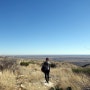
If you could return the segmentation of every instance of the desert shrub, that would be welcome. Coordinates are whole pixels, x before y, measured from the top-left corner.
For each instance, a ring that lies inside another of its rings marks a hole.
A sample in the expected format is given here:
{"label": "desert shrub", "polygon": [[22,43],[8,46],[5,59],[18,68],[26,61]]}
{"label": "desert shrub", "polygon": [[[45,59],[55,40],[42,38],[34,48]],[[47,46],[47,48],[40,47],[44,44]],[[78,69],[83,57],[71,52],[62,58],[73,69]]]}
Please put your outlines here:
{"label": "desert shrub", "polygon": [[79,68],[75,69],[76,68],[72,69],[73,72],[78,73],[82,73],[90,75],[90,68]]}
{"label": "desert shrub", "polygon": [[14,59],[6,58],[2,59],[4,60],[0,60],[0,70],[2,71],[6,69],[11,70],[13,71],[17,69],[17,63],[16,59],[12,58]]}
{"label": "desert shrub", "polygon": [[52,87],[48,90],[63,90],[63,88],[61,88],[57,85],[54,87]]}
{"label": "desert shrub", "polygon": [[67,89],[65,90],[72,90],[72,88],[71,87],[67,87]]}
{"label": "desert shrub", "polygon": [[24,66],[28,66],[29,64],[29,62],[23,62],[25,61],[19,63],[21,64],[19,65]]}
{"label": "desert shrub", "polygon": [[76,73],[81,73],[83,71],[79,68],[77,69],[73,68],[72,71]]}
{"label": "desert shrub", "polygon": [[35,62],[33,61],[27,61],[29,62],[25,61],[27,62],[23,61],[19,63],[21,64],[19,65],[24,66],[28,66],[30,64],[35,64]]}
{"label": "desert shrub", "polygon": [[51,68],[56,68],[56,64],[55,63],[51,63]]}

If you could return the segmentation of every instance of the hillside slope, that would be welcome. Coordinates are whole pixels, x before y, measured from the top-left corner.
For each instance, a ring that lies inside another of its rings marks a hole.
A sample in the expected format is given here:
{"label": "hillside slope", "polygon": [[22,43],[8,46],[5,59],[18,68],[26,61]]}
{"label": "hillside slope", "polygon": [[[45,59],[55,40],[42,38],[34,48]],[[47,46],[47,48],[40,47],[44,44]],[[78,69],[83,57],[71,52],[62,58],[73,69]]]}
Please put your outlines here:
{"label": "hillside slope", "polygon": [[6,69],[2,72],[4,73],[0,72],[0,88],[1,88],[0,90],[51,90],[51,87],[53,87],[57,86],[64,89],[61,90],[67,90],[67,87],[71,87],[72,89],[73,90],[84,90],[84,88],[89,87],[90,87],[90,77],[82,73],[78,73],[78,74],[73,72],[72,69],[73,68],[79,68],[79,67],[70,63],[64,62],[56,62],[52,61],[56,66],[56,68],[51,68],[50,76],[51,78],[50,77],[50,82],[54,83],[53,84],[53,86],[48,86],[44,85],[43,81],[44,83],[45,79],[44,81],[44,75],[41,71],[41,63],[44,61],[35,61],[33,62],[28,60],[27,62],[31,62],[28,66],[22,66],[21,67],[20,62],[25,62],[27,61],[22,60],[18,60],[17,65],[18,65],[18,69],[15,71],[14,72],[8,69],[7,71]]}

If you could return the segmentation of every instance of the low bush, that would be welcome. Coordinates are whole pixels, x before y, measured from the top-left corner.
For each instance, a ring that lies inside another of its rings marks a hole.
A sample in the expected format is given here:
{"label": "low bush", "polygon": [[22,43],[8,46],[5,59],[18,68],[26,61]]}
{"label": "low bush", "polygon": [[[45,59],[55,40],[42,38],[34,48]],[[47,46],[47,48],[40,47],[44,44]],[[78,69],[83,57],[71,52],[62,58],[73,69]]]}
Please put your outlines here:
{"label": "low bush", "polygon": [[3,58],[3,60],[0,60],[0,70],[2,71],[7,69],[9,70],[16,71],[14,70],[18,69],[17,64],[17,60],[12,58],[13,59],[9,58],[5,57],[7,58]]}
{"label": "low bush", "polygon": [[82,73],[90,75],[90,68],[79,68],[75,69],[76,68],[72,69],[73,72],[78,73]]}
{"label": "low bush", "polygon": [[71,87],[67,87],[67,89],[65,90],[72,90],[72,88]]}
{"label": "low bush", "polygon": [[24,66],[28,66],[30,64],[35,64],[35,62],[33,61],[28,61],[30,62],[25,61],[27,62],[23,61],[19,63],[21,64],[19,65]]}
{"label": "low bush", "polygon": [[55,63],[51,63],[51,68],[56,68],[56,64]]}
{"label": "low bush", "polygon": [[28,66],[29,64],[29,62],[24,62],[24,61],[19,64],[22,66]]}

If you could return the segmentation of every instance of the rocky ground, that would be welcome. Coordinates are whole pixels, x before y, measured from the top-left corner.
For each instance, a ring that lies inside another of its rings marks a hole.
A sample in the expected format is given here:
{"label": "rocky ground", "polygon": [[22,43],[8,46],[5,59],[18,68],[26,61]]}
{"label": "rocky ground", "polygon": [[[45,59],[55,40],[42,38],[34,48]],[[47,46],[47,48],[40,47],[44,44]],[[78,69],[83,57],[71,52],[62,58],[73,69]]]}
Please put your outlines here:
{"label": "rocky ground", "polygon": [[[51,68],[50,77],[50,83],[48,84],[45,83],[44,76],[43,72],[41,72],[41,65],[43,62],[42,60],[34,61],[28,59],[27,61],[23,59],[16,60],[12,66],[11,64],[9,63],[13,60],[9,58],[9,59],[6,60],[11,60],[8,64],[9,64],[11,65],[11,69],[9,66],[5,68],[4,68],[3,72],[1,69],[0,74],[0,90],[69,90],[66,88],[71,87],[72,89],[73,90],[90,90],[90,89],[85,89],[90,87],[90,79],[89,75],[84,74],[82,73],[78,73],[78,74],[72,71],[72,68],[80,68],[80,67],[67,62],[58,62],[50,61],[56,66]],[[29,62],[29,65],[26,66],[22,65],[21,67],[20,63],[23,62]],[[2,66],[6,65],[5,64],[5,62],[9,62],[7,61],[5,61],[4,64]],[[57,86],[60,89],[56,89]],[[2,63],[1,61],[0,66]],[[15,69],[16,67],[16,71]]]}

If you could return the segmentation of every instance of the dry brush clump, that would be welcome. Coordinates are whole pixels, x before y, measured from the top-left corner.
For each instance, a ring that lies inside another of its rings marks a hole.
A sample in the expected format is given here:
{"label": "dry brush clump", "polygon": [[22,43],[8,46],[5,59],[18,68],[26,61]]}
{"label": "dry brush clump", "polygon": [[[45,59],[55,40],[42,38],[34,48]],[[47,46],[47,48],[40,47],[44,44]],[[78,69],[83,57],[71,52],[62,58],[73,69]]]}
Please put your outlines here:
{"label": "dry brush clump", "polygon": [[72,71],[76,73],[83,73],[90,76],[90,68],[76,68],[78,69],[73,68]]}
{"label": "dry brush clump", "polygon": [[4,57],[1,61],[0,59],[0,71],[9,70],[15,72],[18,68],[17,59],[5,57],[5,59]]}
{"label": "dry brush clump", "polygon": [[17,90],[16,87],[16,81],[17,73],[16,73],[18,69],[19,72],[19,66],[18,68],[17,60],[13,58],[3,57],[0,61],[0,90]]}
{"label": "dry brush clump", "polygon": [[28,66],[30,64],[37,64],[35,62],[31,60],[32,61],[21,61],[20,64],[22,66]]}
{"label": "dry brush clump", "polygon": [[53,77],[53,78],[52,82],[57,83],[59,83],[59,87],[63,88],[63,90],[66,90],[67,87],[71,87],[72,89],[73,90],[82,90],[82,88],[84,88],[88,86],[90,87],[90,77],[82,73],[80,73],[78,74],[73,72],[72,69],[73,68],[78,69],[76,68],[80,68],[79,67],[72,64],[71,64],[64,62],[60,62],[60,65],[57,65],[59,66],[53,69],[51,69],[51,77]]}
{"label": "dry brush clump", "polygon": [[4,70],[3,73],[0,74],[0,90],[16,90],[16,77],[14,73],[8,70]]}

